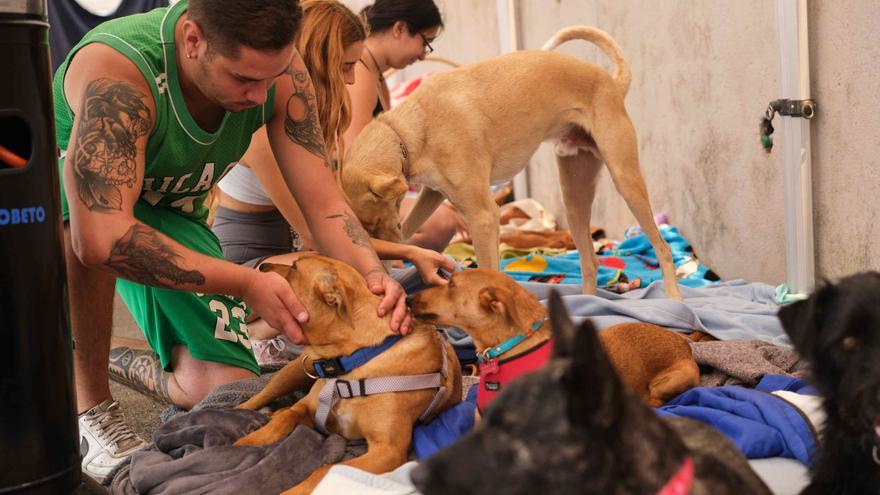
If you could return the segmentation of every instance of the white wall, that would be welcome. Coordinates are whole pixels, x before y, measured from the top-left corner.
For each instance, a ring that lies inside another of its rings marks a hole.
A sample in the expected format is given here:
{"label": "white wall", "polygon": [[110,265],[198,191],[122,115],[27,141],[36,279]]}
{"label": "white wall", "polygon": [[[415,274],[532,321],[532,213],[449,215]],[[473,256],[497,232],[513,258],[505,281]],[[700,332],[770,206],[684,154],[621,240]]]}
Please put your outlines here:
{"label": "white wall", "polygon": [[[783,194],[783,164],[779,148],[781,129],[776,134],[777,149],[767,156],[760,147],[757,125],[769,101],[779,97],[779,69],[775,2],[770,0],[661,1],[645,0],[518,0],[522,47],[535,50],[561,27],[576,24],[592,24],[610,33],[621,46],[631,65],[634,80],[626,103],[639,135],[641,163],[655,212],[665,212],[692,243],[698,255],[724,278],[742,278],[776,284],[785,281]],[[880,269],[880,41],[880,10],[874,0],[810,0],[809,24],[813,98],[819,103],[817,116],[812,120],[813,166],[817,277],[835,277],[865,269]],[[466,64],[499,53],[496,0],[446,0],[441,2],[448,27],[435,44],[438,53]],[[546,144],[535,156],[529,170],[530,194],[562,216],[555,164]],[[605,174],[594,207],[594,222],[618,238],[634,221]],[[603,55],[585,43],[572,42],[559,50],[610,67]],[[408,76],[437,68],[419,64],[408,70]]]}

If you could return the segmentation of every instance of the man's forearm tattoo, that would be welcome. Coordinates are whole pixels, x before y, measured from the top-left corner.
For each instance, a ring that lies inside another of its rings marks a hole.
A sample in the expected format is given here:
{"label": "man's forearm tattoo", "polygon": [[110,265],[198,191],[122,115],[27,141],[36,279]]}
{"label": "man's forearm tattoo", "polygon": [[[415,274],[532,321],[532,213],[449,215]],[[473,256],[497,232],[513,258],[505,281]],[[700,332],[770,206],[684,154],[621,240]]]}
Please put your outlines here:
{"label": "man's forearm tattoo", "polygon": [[326,167],[330,166],[316,108],[317,101],[307,72],[291,68],[288,72],[294,84],[294,92],[289,98],[286,106],[285,123],[285,132],[291,141],[302,146],[307,150],[323,159]]}
{"label": "man's forearm tattoo", "polygon": [[204,285],[205,281],[204,275],[196,270],[185,270],[178,265],[180,257],[171,247],[165,244],[157,232],[143,225],[136,224],[115,243],[105,264],[120,274],[124,278],[149,286],[174,289],[183,284]]}
{"label": "man's forearm tattoo", "polygon": [[168,383],[171,375],[162,368],[161,361],[156,353],[148,350],[135,349],[127,347],[119,347],[111,349],[109,357],[109,374],[112,379],[151,397],[167,403],[172,403],[168,388]]}
{"label": "man's forearm tattoo", "polygon": [[331,215],[327,217],[328,219],[343,218],[343,229],[346,235],[352,240],[353,244],[363,247],[370,247],[371,245],[369,236],[360,223],[353,215],[346,211],[340,214]]}
{"label": "man's forearm tattoo", "polygon": [[150,111],[143,101],[144,96],[130,84],[101,77],[89,83],[85,91],[80,111],[72,166],[79,199],[89,210],[103,212],[122,210],[122,199],[121,186],[133,187],[136,179],[136,141],[150,131]]}

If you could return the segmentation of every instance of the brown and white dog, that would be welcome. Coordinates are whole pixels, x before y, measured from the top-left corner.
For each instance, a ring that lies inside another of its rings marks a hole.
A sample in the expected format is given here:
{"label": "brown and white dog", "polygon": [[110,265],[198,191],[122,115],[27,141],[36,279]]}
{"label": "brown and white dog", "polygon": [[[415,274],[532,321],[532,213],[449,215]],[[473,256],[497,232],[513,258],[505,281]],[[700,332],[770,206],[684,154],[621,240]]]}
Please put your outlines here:
{"label": "brown and white dog", "polygon": [[[522,51],[494,58],[431,76],[399,106],[369,123],[350,146],[341,175],[343,188],[362,223],[374,237],[398,242],[412,235],[446,197],[464,217],[474,242],[478,262],[482,267],[498,269],[499,213],[489,188],[491,183],[508,179],[523,169],[541,142],[555,141],[557,161],[568,222],[580,254],[584,293],[596,292],[597,264],[590,236],[591,207],[602,162],[606,163],[615,185],[654,247],[662,270],[667,296],[681,300],[671,253],[654,222],[647,189],[640,170],[636,134],[623,103],[631,81],[630,69],[615,41],[606,33],[593,27],[577,26],[561,30],[539,51]],[[551,50],[563,42],[579,38],[597,44],[616,66],[613,76],[598,66]],[[398,206],[410,182],[424,185],[420,197],[401,228]]]}
{"label": "brown and white dog", "polygon": [[[433,326],[417,322],[411,333],[403,337],[392,334],[386,319],[375,315],[380,297],[370,292],[362,276],[351,267],[341,262],[320,256],[302,256],[292,266],[265,264],[260,269],[275,271],[287,279],[310,314],[310,320],[302,326],[310,344],[303,353],[316,363],[293,360],[275,376],[262,391],[238,407],[254,410],[310,382],[306,375],[320,368],[321,377],[314,382],[307,396],[290,407],[276,411],[265,426],[239,439],[236,445],[264,445],[272,443],[291,433],[297,425],[314,426],[350,439],[366,439],[368,453],[342,463],[376,474],[391,471],[406,462],[414,423],[420,419],[427,420],[461,401],[461,381],[460,364],[450,344],[441,338]],[[328,465],[319,469],[303,482],[288,490],[286,494],[309,494],[329,469]],[[332,401],[325,401],[327,392],[332,392]]]}
{"label": "brown and white dog", "polygon": [[[551,323],[546,320],[547,310],[538,300],[510,277],[496,270],[473,269],[453,273],[447,285],[427,289],[411,297],[410,302],[414,316],[421,321],[462,328],[471,336],[481,361],[480,369],[481,381],[478,397],[479,410],[483,411],[490,400],[510,381],[543,365],[551,356]],[[642,323],[625,323],[609,327],[599,332],[599,340],[621,378],[648,406],[657,407],[688,389],[699,385],[700,375],[689,344],[683,336],[654,325]]]}

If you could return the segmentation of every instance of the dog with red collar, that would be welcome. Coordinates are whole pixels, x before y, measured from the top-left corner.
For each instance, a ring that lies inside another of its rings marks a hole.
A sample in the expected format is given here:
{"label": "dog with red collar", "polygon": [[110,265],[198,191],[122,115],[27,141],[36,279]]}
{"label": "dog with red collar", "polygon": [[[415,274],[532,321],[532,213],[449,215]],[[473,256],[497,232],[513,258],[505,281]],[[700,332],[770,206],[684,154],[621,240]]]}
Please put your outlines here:
{"label": "dog with red collar", "polygon": [[[478,408],[482,412],[495,396],[513,379],[540,368],[552,354],[552,332],[545,307],[531,294],[504,273],[487,269],[473,269],[452,273],[448,285],[429,288],[410,298],[411,309],[417,319],[435,324],[460,327],[472,337],[477,351],[481,379],[478,395]],[[682,336],[657,326],[643,323],[624,323],[603,329],[598,335],[602,345],[624,382],[649,406],[657,407],[681,393],[699,384],[699,369],[693,358],[690,346]]]}
{"label": "dog with red collar", "polygon": [[742,453],[721,433],[705,423],[688,418],[661,418],[651,410],[623,384],[588,319],[579,328],[567,317],[561,298],[554,292],[550,299],[550,319],[545,325],[552,328],[553,348],[549,361],[541,368],[510,383],[487,409],[482,420],[473,431],[428,459],[411,472],[412,481],[423,495],[503,493],[507,495],[628,494],[663,495],[770,495],[770,491],[751,468]]}

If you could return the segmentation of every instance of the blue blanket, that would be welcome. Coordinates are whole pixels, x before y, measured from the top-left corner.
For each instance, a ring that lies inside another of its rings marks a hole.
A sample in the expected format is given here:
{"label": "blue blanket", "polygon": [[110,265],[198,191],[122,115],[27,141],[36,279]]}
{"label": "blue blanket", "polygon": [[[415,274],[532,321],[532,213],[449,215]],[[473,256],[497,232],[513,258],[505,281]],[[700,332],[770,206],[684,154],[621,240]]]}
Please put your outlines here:
{"label": "blue blanket", "polygon": [[472,429],[475,421],[476,401],[478,386],[472,386],[468,392],[466,399],[455,406],[445,411],[429,423],[419,425],[414,428],[412,438],[413,448],[419,460],[423,460],[432,455]]}
{"label": "blue blanket", "polygon": [[796,408],[780,398],[769,393],[776,390],[786,390],[802,393],[809,393],[813,390],[806,386],[802,380],[771,375],[766,375],[755,389],[733,386],[710,388],[694,388],[682,394],[655,411],[662,416],[681,416],[703,421],[725,434],[750,459],[773,457],[793,458],[808,466],[815,446],[815,435],[812,426]]}
{"label": "blue blanket", "polygon": [[[656,255],[645,234],[638,230],[630,229],[630,236],[621,242],[607,243],[597,254],[599,263],[598,280],[598,287],[618,292],[624,292],[649,285],[653,281],[662,280],[662,275],[658,265]],[[558,256],[530,255],[502,260],[501,265],[503,271],[518,281],[545,282],[582,285],[579,253],[571,252]],[[693,287],[703,286],[718,280],[718,277],[698,261],[688,241],[683,238],[677,228],[662,224],[659,231],[670,247],[674,263],[679,271],[685,274],[678,280],[682,285]]]}

